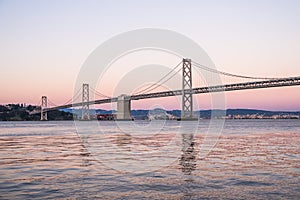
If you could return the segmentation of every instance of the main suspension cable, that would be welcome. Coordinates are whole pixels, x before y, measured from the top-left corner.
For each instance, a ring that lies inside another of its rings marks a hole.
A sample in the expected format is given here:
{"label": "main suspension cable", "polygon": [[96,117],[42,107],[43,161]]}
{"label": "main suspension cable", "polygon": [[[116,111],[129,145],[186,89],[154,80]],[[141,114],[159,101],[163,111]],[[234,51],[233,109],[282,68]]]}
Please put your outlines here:
{"label": "main suspension cable", "polygon": [[194,61],[191,62],[195,65],[193,66],[195,66],[204,70],[215,73],[220,74],[222,74],[228,76],[241,78],[252,79],[260,79],[269,80],[276,79],[278,78],[262,77],[254,77],[242,75],[233,74],[225,72],[210,68],[206,66],[201,64]]}
{"label": "main suspension cable", "polygon": [[109,96],[99,92],[93,88],[91,87],[90,86],[91,91],[95,93],[93,94],[95,94],[102,97],[107,98],[112,98]]}
{"label": "main suspension cable", "polygon": [[[169,80],[170,80],[170,78],[175,77],[173,76],[177,73],[179,72],[177,72],[169,78],[165,81],[159,84],[159,82],[160,82],[167,77],[179,67],[182,63],[182,61],[180,62],[171,70],[165,75],[155,83],[152,84],[146,88],[142,90],[135,92],[133,95],[141,94],[143,92],[147,92],[151,91],[155,89],[164,83]],[[159,86],[157,86],[158,84]],[[155,86],[157,87],[154,87]],[[153,87],[155,88],[152,88]]]}

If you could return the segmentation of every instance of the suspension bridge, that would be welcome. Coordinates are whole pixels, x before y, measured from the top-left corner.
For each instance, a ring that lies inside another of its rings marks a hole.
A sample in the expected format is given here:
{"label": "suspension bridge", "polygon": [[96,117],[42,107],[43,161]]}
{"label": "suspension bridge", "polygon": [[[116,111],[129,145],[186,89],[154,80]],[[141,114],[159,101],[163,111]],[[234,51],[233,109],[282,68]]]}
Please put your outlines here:
{"label": "suspension bridge", "polygon": [[[94,89],[89,88],[89,84],[84,83],[74,96],[81,96],[81,102],[69,103],[75,98],[71,98],[69,101],[62,105],[56,105],[48,108],[48,101],[47,96],[42,96],[40,110],[32,112],[31,114],[41,114],[41,120],[47,120],[47,112],[60,109],[75,107],[81,107],[82,112],[81,119],[84,120],[90,120],[90,115],[89,106],[94,104],[117,103],[117,111],[116,120],[133,120],[130,114],[131,110],[131,101],[136,100],[155,98],[160,98],[174,96],[182,96],[181,120],[192,120],[196,118],[193,115],[193,95],[204,93],[224,92],[229,91],[254,89],[278,87],[295,86],[300,85],[300,76],[296,77],[279,78],[261,77],[256,77],[233,74],[217,70],[200,64],[189,59],[183,59],[180,63],[175,66],[172,70],[155,83],[131,95],[122,95],[115,97],[110,97],[99,92]],[[228,83],[210,86],[193,88],[192,73],[192,69],[193,67],[215,74],[226,77],[232,77],[242,79],[247,81],[232,83]],[[182,88],[177,90],[153,92],[152,91],[161,86],[180,72],[182,70]],[[96,94],[102,97],[101,99],[90,101],[90,90]]]}

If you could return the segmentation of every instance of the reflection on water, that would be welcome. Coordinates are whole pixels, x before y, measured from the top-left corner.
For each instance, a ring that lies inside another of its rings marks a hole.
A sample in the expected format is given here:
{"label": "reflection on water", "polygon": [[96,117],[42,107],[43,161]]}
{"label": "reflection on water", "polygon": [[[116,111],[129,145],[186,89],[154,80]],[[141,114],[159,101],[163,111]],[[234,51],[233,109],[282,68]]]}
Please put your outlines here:
{"label": "reflection on water", "polygon": [[[141,154],[145,160],[157,156],[154,151],[170,141],[173,134],[149,136],[142,139],[132,135],[113,131],[109,137],[97,141],[98,144],[103,146],[101,154],[107,154],[105,164],[101,164],[87,149],[86,143],[75,134],[75,126],[70,122],[38,122],[0,123],[0,199],[29,199],[33,198],[44,199],[54,198],[59,199],[69,198],[106,199],[216,199],[222,198],[233,199],[299,199],[300,193],[300,121],[267,121],[251,122],[251,126],[243,126],[247,121],[233,121],[227,122],[224,132],[216,146],[205,159],[199,159],[197,149],[203,140],[203,135],[180,134],[178,147],[170,148],[176,156],[168,167],[163,167],[158,170],[141,173],[126,173],[115,170],[107,165],[107,163],[120,162],[127,162],[125,157],[117,157],[121,153],[135,153],[143,148],[154,149],[152,154]],[[177,122],[168,122],[169,130],[173,130],[178,126]],[[160,155],[161,160],[170,158],[171,152]],[[207,123],[202,121],[201,128],[206,127]],[[275,129],[269,128],[273,122]]]}
{"label": "reflection on water", "polygon": [[132,140],[132,136],[129,134],[119,134],[117,137],[116,142],[118,145],[119,146],[124,146],[128,145],[132,143],[131,138]]}
{"label": "reflection on water", "polygon": [[194,149],[194,135],[192,134],[182,134],[182,154],[179,160],[179,163],[182,167],[182,172],[186,175],[191,175],[192,171],[196,169],[196,163],[195,159],[196,157]]}

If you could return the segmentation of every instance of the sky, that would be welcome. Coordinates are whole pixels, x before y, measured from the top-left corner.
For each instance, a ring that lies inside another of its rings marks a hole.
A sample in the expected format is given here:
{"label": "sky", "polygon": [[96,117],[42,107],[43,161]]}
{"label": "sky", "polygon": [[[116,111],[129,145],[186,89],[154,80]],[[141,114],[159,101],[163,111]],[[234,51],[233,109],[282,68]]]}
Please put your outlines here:
{"label": "sky", "polygon": [[[83,64],[94,49],[101,44],[114,36],[127,31],[143,28],[156,28],[172,30],[188,37],[200,45],[207,53],[219,70],[237,74],[244,74],[249,76],[272,77],[281,77],[300,76],[300,1],[294,0],[225,0],[211,1],[191,0],[187,1],[171,0],[153,0],[149,1],[125,0],[101,0],[97,1],[87,0],[50,0],[0,0],[0,104],[17,103],[38,104],[42,95],[46,95],[53,102],[58,105],[63,104],[73,95],[74,85],[78,74]],[[230,92],[226,93],[226,108],[247,108],[271,110],[281,110],[300,111],[300,86]],[[168,109],[180,109],[180,103],[172,103],[167,99],[142,101],[133,104],[133,109],[149,108],[158,102]],[[208,95],[198,95],[200,109],[210,109],[210,104]],[[111,93],[109,83],[105,83],[105,87],[96,88],[106,95]]]}

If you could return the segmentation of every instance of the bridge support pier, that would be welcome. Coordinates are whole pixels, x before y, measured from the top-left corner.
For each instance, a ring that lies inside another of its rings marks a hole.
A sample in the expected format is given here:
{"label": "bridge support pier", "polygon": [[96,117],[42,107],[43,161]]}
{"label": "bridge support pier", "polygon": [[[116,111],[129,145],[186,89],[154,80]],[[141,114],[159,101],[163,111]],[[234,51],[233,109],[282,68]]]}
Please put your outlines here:
{"label": "bridge support pier", "polygon": [[47,117],[47,112],[43,110],[46,108],[47,108],[47,96],[42,96],[41,103],[41,116],[40,120],[42,121],[46,121],[48,120]]}
{"label": "bridge support pier", "polygon": [[126,121],[130,121],[132,120],[131,115],[131,103],[130,96],[124,95],[122,95],[118,97],[117,106],[117,119],[115,120]]}
{"label": "bridge support pier", "polygon": [[192,120],[196,120],[198,119],[193,116],[193,101],[192,74],[192,70],[191,59],[183,59],[182,73],[182,105],[181,116],[181,120],[191,121]]}

